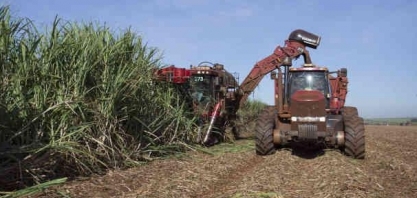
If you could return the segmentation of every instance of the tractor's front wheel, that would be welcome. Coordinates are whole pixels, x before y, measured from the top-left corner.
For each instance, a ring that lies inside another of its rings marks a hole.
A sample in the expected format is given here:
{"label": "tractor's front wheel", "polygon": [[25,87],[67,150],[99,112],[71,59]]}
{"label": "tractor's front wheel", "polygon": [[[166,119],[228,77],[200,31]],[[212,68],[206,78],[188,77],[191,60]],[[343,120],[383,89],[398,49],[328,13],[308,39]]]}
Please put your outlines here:
{"label": "tractor's front wheel", "polygon": [[358,111],[356,107],[349,106],[345,106],[342,110],[342,114],[345,119],[348,119],[352,117],[358,116]]}
{"label": "tractor's front wheel", "polygon": [[356,116],[352,116],[354,117],[346,118],[345,121],[345,143],[344,150],[345,154],[353,158],[360,159],[364,159],[365,157],[365,133],[364,122],[363,118]]}
{"label": "tractor's front wheel", "polygon": [[273,140],[273,131],[275,127],[276,111],[274,107],[266,107],[260,114],[256,123],[255,134],[256,154],[259,155],[270,155],[275,153],[276,151],[275,146]]}

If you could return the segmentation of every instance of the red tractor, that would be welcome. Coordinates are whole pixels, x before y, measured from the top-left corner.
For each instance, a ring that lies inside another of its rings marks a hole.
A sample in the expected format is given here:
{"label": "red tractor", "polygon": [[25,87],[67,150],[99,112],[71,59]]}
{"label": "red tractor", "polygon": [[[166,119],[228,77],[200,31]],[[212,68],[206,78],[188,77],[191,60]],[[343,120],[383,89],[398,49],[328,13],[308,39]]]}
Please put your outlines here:
{"label": "red tractor", "polygon": [[197,141],[205,145],[210,146],[222,140],[223,138],[224,132],[229,129],[236,133],[236,127],[234,122],[236,118],[237,98],[238,83],[237,78],[225,70],[223,64],[213,64],[209,62],[203,62],[196,66],[190,66],[190,69],[176,67],[173,65],[154,71],[154,78],[159,81],[164,81],[185,86],[186,97],[191,98],[193,112],[198,118],[198,137]]}
{"label": "red tractor", "polygon": [[[278,46],[272,54],[257,63],[240,86],[239,102],[237,108],[244,103],[248,96],[255,88],[266,74],[270,73],[275,85],[275,105],[267,107],[259,116],[255,129],[256,147],[256,153],[260,155],[266,155],[275,153],[277,148],[295,144],[308,147],[321,145],[341,149],[345,154],[354,158],[363,159],[365,155],[365,131],[363,118],[359,117],[357,109],[353,107],[345,106],[348,81],[346,67],[332,73],[325,67],[315,66],[312,62],[307,47],[315,49],[319,46],[321,37],[300,29],[292,32],[283,47]],[[301,56],[305,59],[302,67],[292,67],[292,60]]]}

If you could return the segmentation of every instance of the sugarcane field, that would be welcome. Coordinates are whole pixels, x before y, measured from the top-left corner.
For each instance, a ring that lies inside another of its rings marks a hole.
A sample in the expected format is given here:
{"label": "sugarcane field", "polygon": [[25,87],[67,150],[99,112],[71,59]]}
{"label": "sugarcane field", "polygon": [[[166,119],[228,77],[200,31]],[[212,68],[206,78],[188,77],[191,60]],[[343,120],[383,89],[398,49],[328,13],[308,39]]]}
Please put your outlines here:
{"label": "sugarcane field", "polygon": [[417,40],[417,30],[411,21],[416,16],[417,3],[403,0],[381,4],[373,2],[328,2],[305,1],[260,3],[232,0],[181,0],[129,1],[117,3],[106,1],[71,2],[4,0],[0,4],[0,197],[49,198],[119,197],[124,198],[154,197],[227,198],[259,197],[282,198],[417,198],[417,78],[416,60],[412,50]]}

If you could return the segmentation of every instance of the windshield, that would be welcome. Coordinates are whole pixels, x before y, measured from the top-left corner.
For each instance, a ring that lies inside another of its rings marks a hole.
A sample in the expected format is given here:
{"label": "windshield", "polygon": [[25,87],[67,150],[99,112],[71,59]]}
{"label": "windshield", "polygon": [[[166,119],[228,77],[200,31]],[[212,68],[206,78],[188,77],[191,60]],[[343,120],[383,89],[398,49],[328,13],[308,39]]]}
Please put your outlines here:
{"label": "windshield", "polygon": [[317,90],[322,92],[325,97],[326,97],[329,92],[329,89],[326,76],[326,73],[322,71],[298,71],[294,72],[290,72],[290,86],[289,88],[290,92],[290,96],[295,92],[299,90]]}
{"label": "windshield", "polygon": [[193,75],[191,79],[191,95],[194,101],[200,106],[206,106],[213,98],[213,85],[211,76],[203,75]]}

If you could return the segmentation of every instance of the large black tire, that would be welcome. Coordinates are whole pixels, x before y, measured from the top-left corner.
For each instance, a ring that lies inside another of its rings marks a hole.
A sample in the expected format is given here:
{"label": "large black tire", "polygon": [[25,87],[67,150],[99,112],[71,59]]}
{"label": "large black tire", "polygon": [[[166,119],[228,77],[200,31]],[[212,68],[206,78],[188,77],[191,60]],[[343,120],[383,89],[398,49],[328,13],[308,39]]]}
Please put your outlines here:
{"label": "large black tire", "polygon": [[363,118],[357,116],[353,116],[346,119],[345,120],[345,141],[344,152],[346,155],[356,159],[364,159],[365,157],[365,131]]}
{"label": "large black tire", "polygon": [[358,111],[356,107],[349,106],[345,106],[345,108],[344,106],[342,110],[342,114],[344,118],[344,119],[348,119],[354,117],[358,117]]}
{"label": "large black tire", "polygon": [[256,154],[259,155],[270,155],[275,153],[276,151],[275,146],[273,142],[273,130],[275,127],[275,125],[276,111],[274,107],[266,107],[260,114],[256,123],[255,134]]}

